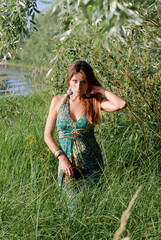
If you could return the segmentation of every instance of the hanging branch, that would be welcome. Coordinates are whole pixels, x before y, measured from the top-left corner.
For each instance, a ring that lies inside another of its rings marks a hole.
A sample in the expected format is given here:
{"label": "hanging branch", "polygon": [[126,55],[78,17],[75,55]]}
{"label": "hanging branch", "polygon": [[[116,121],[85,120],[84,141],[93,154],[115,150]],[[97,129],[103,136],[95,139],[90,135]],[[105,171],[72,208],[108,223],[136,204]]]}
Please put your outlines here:
{"label": "hanging branch", "polygon": [[142,128],[140,124],[136,118],[133,113],[129,108],[128,106],[127,108],[130,112],[138,124],[140,128],[140,129],[142,132],[144,139],[146,147],[147,153],[148,157],[149,156],[149,152],[147,143],[145,135]]}
{"label": "hanging branch", "polygon": [[150,22],[155,26],[161,28],[161,25],[157,23],[151,19],[145,16],[137,10],[140,16],[144,18],[145,19],[147,19],[145,20]]}

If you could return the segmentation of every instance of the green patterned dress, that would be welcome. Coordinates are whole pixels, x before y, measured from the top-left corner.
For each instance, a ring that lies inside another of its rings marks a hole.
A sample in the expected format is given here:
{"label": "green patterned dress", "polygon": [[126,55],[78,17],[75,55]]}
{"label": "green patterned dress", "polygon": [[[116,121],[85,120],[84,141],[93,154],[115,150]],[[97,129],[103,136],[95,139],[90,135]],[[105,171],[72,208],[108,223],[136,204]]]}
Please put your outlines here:
{"label": "green patterned dress", "polygon": [[88,188],[94,187],[92,186],[98,183],[102,174],[103,166],[103,162],[100,149],[96,141],[94,134],[94,125],[88,122],[86,115],[82,115],[75,123],[70,116],[69,109],[69,96],[67,95],[63,101],[58,112],[57,120],[56,125],[57,123],[57,128],[59,140],[60,147],[71,163],[73,167],[74,173],[74,177],[70,177],[62,171],[62,166],[59,160],[58,177],[58,181],[60,188],[61,186],[62,191],[68,194],[72,193],[77,192],[84,186]]}

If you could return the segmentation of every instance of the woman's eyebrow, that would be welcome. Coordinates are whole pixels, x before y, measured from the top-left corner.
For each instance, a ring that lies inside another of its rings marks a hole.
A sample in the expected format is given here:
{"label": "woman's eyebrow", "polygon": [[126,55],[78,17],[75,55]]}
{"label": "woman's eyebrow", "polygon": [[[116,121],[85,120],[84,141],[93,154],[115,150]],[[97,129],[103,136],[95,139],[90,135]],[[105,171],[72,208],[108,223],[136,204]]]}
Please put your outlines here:
{"label": "woman's eyebrow", "polygon": [[88,80],[84,79],[80,81],[85,81],[88,82],[86,81]]}
{"label": "woman's eyebrow", "polygon": [[[75,80],[78,81],[80,79],[75,78],[71,80]],[[83,82],[81,81],[85,81],[88,82],[86,81],[88,80],[84,79],[79,81]]]}

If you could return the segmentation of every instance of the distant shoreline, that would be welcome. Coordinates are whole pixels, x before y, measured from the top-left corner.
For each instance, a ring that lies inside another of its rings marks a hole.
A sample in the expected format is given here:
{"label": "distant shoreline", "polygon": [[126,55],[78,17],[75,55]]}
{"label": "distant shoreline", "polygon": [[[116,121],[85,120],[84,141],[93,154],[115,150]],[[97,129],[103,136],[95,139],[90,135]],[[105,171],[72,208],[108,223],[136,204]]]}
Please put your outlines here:
{"label": "distant shoreline", "polygon": [[48,67],[44,67],[46,66],[39,67],[31,65],[27,65],[18,63],[13,63],[9,61],[7,62],[7,66],[21,66],[35,69],[45,71],[49,71],[50,68]]}

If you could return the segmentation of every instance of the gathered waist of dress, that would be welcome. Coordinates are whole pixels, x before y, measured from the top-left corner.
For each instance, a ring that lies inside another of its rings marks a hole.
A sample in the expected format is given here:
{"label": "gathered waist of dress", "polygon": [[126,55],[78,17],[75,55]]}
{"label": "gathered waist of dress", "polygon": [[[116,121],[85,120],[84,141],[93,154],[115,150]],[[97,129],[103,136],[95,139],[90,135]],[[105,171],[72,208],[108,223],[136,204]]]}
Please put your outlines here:
{"label": "gathered waist of dress", "polygon": [[90,131],[71,131],[73,132],[63,131],[64,132],[60,131],[58,133],[59,139],[66,138],[73,138],[71,139],[76,138],[80,138],[84,137],[86,138],[90,138],[94,136],[94,131],[92,130]]}

